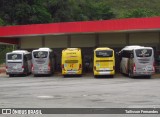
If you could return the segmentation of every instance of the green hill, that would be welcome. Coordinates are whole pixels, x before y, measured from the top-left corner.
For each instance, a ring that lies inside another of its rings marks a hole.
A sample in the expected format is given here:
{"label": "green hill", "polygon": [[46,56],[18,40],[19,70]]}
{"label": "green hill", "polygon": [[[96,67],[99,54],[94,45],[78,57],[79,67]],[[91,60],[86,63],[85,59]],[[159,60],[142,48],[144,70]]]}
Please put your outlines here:
{"label": "green hill", "polygon": [[[132,11],[136,9],[144,9],[149,11],[153,13],[153,16],[158,16],[156,15],[160,16],[160,0],[102,0],[102,1],[107,3],[116,15],[117,18],[121,18],[125,16],[123,15],[126,14],[128,12]],[[101,0],[97,0],[99,1]]]}
{"label": "green hill", "polygon": [[0,0],[0,25],[14,25],[35,24],[45,23],[58,22],[62,22],[81,21],[102,20],[121,18],[138,17],[143,17],[160,16],[160,0],[12,0],[12,2],[9,1],[11,0]]}

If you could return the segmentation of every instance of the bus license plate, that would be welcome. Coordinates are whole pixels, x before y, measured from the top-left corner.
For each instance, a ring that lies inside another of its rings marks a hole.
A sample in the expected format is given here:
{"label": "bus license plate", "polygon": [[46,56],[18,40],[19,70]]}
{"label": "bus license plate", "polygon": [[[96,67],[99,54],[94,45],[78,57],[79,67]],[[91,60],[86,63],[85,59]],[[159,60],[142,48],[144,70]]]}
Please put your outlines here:
{"label": "bus license plate", "polygon": [[68,74],[76,74],[76,71],[67,71]]}

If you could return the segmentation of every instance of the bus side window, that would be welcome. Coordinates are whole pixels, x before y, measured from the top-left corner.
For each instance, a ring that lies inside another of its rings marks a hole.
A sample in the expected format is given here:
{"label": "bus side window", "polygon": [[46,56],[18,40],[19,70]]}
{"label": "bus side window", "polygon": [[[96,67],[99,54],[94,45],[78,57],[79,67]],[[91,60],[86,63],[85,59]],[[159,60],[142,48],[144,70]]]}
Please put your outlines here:
{"label": "bus side window", "polygon": [[26,57],[27,60],[31,60],[32,57],[31,54],[27,54]]}
{"label": "bus side window", "polygon": [[130,58],[134,58],[134,57],[133,53],[130,53]]}
{"label": "bus side window", "polygon": [[24,57],[24,62],[27,62],[27,58],[25,54]]}
{"label": "bus side window", "polygon": [[52,59],[53,55],[52,56],[52,52],[49,52],[49,58]]}
{"label": "bus side window", "polygon": [[118,53],[118,55],[120,62],[122,59],[122,55],[123,51],[122,51]]}
{"label": "bus side window", "polygon": [[28,54],[28,59],[31,60],[32,58],[31,54]]}
{"label": "bus side window", "polygon": [[122,53],[122,57],[129,58],[130,56],[128,51],[124,50]]}

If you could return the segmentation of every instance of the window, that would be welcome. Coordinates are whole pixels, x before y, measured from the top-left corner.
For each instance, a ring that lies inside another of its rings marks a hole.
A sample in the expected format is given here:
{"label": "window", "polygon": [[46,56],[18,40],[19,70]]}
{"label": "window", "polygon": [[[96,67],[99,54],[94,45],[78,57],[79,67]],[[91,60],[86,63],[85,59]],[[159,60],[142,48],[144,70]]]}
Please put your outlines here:
{"label": "window", "polygon": [[46,51],[35,51],[37,52],[33,52],[34,59],[35,58],[47,58],[48,54],[48,52]]}
{"label": "window", "polygon": [[138,49],[134,52],[136,52],[137,57],[150,57],[152,54],[152,49]]}
{"label": "window", "polygon": [[131,58],[131,55],[133,59],[134,56],[133,51],[124,50],[121,52],[121,56],[127,58]]}
{"label": "window", "polygon": [[113,51],[111,50],[102,50],[100,51],[96,51],[96,57],[112,57],[113,55]]}
{"label": "window", "polygon": [[21,60],[22,58],[22,54],[9,54],[8,56],[8,60]]}
{"label": "window", "polygon": [[25,55],[27,58],[27,60],[31,60],[32,58],[31,54],[27,54]]}

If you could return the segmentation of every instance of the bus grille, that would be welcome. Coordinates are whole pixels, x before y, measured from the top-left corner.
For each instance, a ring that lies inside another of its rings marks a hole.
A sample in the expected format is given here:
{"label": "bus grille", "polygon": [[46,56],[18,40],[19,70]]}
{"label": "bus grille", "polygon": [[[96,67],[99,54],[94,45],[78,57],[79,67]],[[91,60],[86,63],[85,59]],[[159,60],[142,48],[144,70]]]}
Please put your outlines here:
{"label": "bus grille", "polygon": [[44,64],[46,62],[41,60],[36,60],[36,63],[39,64]]}
{"label": "bus grille", "polygon": [[78,63],[78,60],[66,60],[65,63]]}
{"label": "bus grille", "polygon": [[113,60],[96,60],[96,62],[113,62]]}
{"label": "bus grille", "polygon": [[98,72],[105,72],[109,71],[112,72],[114,70],[95,70]]}
{"label": "bus grille", "polygon": [[138,59],[139,63],[145,64],[150,62],[150,59]]}

